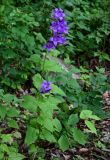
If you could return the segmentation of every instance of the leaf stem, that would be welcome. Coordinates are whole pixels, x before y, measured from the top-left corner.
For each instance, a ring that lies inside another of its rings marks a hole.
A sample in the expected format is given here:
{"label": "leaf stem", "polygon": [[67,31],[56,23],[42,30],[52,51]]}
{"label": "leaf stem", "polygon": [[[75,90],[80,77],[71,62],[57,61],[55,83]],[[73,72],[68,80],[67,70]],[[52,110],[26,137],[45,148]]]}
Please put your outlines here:
{"label": "leaf stem", "polygon": [[41,73],[44,73],[44,70],[46,58],[46,53],[45,53],[43,61],[42,69]]}

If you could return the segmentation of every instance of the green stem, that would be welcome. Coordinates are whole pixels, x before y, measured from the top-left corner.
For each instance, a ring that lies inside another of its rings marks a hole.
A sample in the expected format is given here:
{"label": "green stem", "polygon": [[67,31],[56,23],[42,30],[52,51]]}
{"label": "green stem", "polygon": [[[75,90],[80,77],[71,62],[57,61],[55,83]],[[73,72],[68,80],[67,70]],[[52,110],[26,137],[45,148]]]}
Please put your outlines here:
{"label": "green stem", "polygon": [[42,74],[44,73],[44,69],[46,58],[46,54],[45,52],[43,63],[42,68],[42,72],[41,70]]}

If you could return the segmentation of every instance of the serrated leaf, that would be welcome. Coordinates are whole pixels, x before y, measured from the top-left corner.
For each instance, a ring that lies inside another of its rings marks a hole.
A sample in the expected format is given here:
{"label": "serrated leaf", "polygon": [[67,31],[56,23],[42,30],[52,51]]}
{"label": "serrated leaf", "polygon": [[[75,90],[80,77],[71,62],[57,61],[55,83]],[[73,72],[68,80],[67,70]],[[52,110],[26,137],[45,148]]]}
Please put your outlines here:
{"label": "serrated leaf", "polygon": [[29,145],[33,143],[37,140],[39,131],[36,129],[30,126],[29,125],[26,132],[25,143],[25,144]]}
{"label": "serrated leaf", "polygon": [[36,39],[37,39],[42,43],[46,43],[46,41],[42,35],[41,33],[37,33],[36,36],[37,34]]}
{"label": "serrated leaf", "polygon": [[57,98],[50,96],[48,97],[47,97],[39,99],[38,99],[37,103],[38,101],[38,105],[40,109],[41,110],[44,117],[46,118],[46,117],[51,119],[53,116],[54,109],[55,110],[59,110],[58,105],[58,104],[62,102],[62,101]]}
{"label": "serrated leaf", "polygon": [[8,160],[22,160],[26,157],[25,156],[19,153],[11,152],[10,152]]}
{"label": "serrated leaf", "polygon": [[2,134],[1,137],[3,142],[8,143],[10,143],[10,145],[13,141],[12,135],[10,134]]}
{"label": "serrated leaf", "polygon": [[14,101],[15,96],[11,94],[6,94],[3,96],[3,100],[7,103],[10,104],[8,103],[12,102],[13,99]]}
{"label": "serrated leaf", "polygon": [[23,101],[21,105],[22,107],[30,111],[31,112],[36,112],[37,110],[38,105],[37,102],[36,98],[32,96],[28,95],[27,95],[23,97]]}
{"label": "serrated leaf", "polygon": [[33,83],[36,88],[39,89],[43,81],[43,79],[40,74],[35,74],[37,75],[34,75],[33,79]]}
{"label": "serrated leaf", "polygon": [[86,142],[86,137],[82,131],[76,128],[74,128],[72,129],[74,140],[80,144],[84,145]]}
{"label": "serrated leaf", "polygon": [[19,111],[15,108],[9,108],[7,114],[9,117],[18,117],[20,112],[21,111]]}
{"label": "serrated leaf", "polygon": [[4,106],[0,104],[0,116],[3,120],[6,115],[7,111],[6,106]]}
{"label": "serrated leaf", "polygon": [[12,119],[8,121],[8,125],[9,127],[19,129],[19,127],[16,121]]}
{"label": "serrated leaf", "polygon": [[66,135],[62,135],[58,141],[58,143],[60,147],[60,149],[63,151],[67,151],[65,150],[69,149],[69,143],[68,139]]}
{"label": "serrated leaf", "polygon": [[16,53],[12,50],[9,49],[5,51],[3,55],[6,59],[8,59],[15,58],[16,57]]}
{"label": "serrated leaf", "polygon": [[96,120],[100,120],[100,118],[99,117],[95,115],[91,115],[90,118]]}
{"label": "serrated leaf", "polygon": [[5,144],[1,144],[0,147],[0,151],[7,152],[8,154],[9,150],[9,149],[7,145]]}
{"label": "serrated leaf", "polygon": [[53,118],[53,126],[54,126],[56,131],[61,132],[62,128],[62,126],[60,122],[56,117],[54,120]]}
{"label": "serrated leaf", "polygon": [[33,62],[37,65],[40,63],[41,59],[39,55],[38,54],[34,54],[29,57],[31,58],[28,58],[28,60]]}
{"label": "serrated leaf", "polygon": [[62,89],[61,89],[57,86],[53,84],[51,85],[52,87],[52,91],[51,92],[55,94],[60,94],[58,95],[66,96],[66,95]]}
{"label": "serrated leaf", "polygon": [[92,133],[98,134],[97,133],[97,131],[93,122],[86,120],[85,123]]}
{"label": "serrated leaf", "polygon": [[57,63],[58,62],[46,60],[44,66],[44,71],[48,72],[52,71],[50,72],[62,72],[61,66]]}
{"label": "serrated leaf", "polygon": [[80,73],[80,69],[79,69],[74,66],[71,70],[72,73]]}
{"label": "serrated leaf", "polygon": [[55,142],[56,142],[56,140],[53,134],[49,131],[45,129],[46,130],[43,129],[40,136],[41,139],[46,140],[52,143]]}
{"label": "serrated leaf", "polygon": [[55,131],[54,130],[52,120],[48,119],[45,119],[44,123],[43,121],[43,126],[48,130],[51,132]]}
{"label": "serrated leaf", "polygon": [[76,124],[78,123],[79,119],[77,114],[71,114],[69,117],[68,121],[68,125],[75,127]]}
{"label": "serrated leaf", "polygon": [[56,57],[59,55],[60,55],[60,51],[56,50],[51,50],[50,55]]}
{"label": "serrated leaf", "polygon": [[83,119],[87,119],[92,115],[92,111],[90,110],[82,110],[80,114],[80,118]]}
{"label": "serrated leaf", "polygon": [[89,119],[100,120],[100,118],[98,116],[94,115],[93,115],[91,110],[82,110],[80,114],[80,118],[83,119]]}

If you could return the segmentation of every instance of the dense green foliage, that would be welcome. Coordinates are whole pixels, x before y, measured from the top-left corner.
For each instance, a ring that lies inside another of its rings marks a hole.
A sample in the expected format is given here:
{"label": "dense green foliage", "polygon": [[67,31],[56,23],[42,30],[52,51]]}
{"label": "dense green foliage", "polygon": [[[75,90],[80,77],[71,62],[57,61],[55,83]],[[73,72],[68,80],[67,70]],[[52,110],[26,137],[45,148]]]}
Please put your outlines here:
{"label": "dense green foliage", "polygon": [[[0,137],[1,141],[0,148],[0,160],[22,160],[26,158],[34,160],[35,159],[44,159],[45,153],[42,143],[46,141],[61,149],[63,151],[67,150],[78,144],[84,145],[94,138],[98,139],[99,130],[96,129],[95,122],[105,118],[110,117],[110,113],[103,110],[103,102],[102,95],[106,90],[110,91],[109,79],[105,73],[107,69],[106,65],[110,60],[108,52],[109,48],[107,44],[110,32],[110,12],[108,7],[110,2],[108,1],[94,0],[55,0],[51,1],[43,0],[2,0],[0,3],[0,80],[0,122],[1,126],[0,131]],[[51,33],[49,27],[51,21],[50,16],[51,10],[56,7],[59,7],[63,9],[65,13],[69,28],[68,40],[68,44],[48,53],[42,47],[48,39]],[[45,79],[52,82],[52,91],[47,94],[41,95],[39,91],[41,84]],[[58,62],[54,60],[57,57],[61,58],[64,62],[66,64],[70,66],[69,72],[65,71]],[[77,79],[72,78],[73,73],[79,75]],[[81,128],[80,123],[83,123],[85,127]],[[53,61],[49,59],[49,55],[53,57]]]}

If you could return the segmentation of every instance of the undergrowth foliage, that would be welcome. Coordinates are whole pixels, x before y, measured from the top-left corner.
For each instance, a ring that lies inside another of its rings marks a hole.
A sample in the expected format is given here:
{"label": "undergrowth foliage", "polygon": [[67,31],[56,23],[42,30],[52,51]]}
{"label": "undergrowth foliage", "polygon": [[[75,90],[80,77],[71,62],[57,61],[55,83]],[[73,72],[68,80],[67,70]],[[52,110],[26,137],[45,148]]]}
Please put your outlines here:
{"label": "undergrowth foliage", "polygon": [[[1,126],[0,131],[0,160],[7,160],[40,159],[45,159],[45,149],[44,142],[48,143],[55,147],[65,151],[78,145],[84,146],[91,140],[99,141],[99,131],[95,125],[99,120],[110,117],[110,113],[104,111],[103,106],[104,106],[102,96],[105,91],[110,90],[109,79],[105,73],[108,70],[104,68],[105,63],[110,61],[107,51],[106,42],[109,37],[110,32],[109,13],[107,9],[109,2],[103,3],[97,0],[96,1],[80,0],[70,0],[48,1],[44,0],[40,1],[34,0],[9,0],[4,0],[0,2],[0,83],[0,122]],[[70,66],[67,72],[57,60],[58,57],[62,58],[65,64]],[[97,60],[97,68],[95,64],[92,71],[91,63],[94,59]],[[77,78],[73,77],[77,74]],[[75,64],[80,67],[75,67]],[[52,18],[54,20],[51,24]]]}

